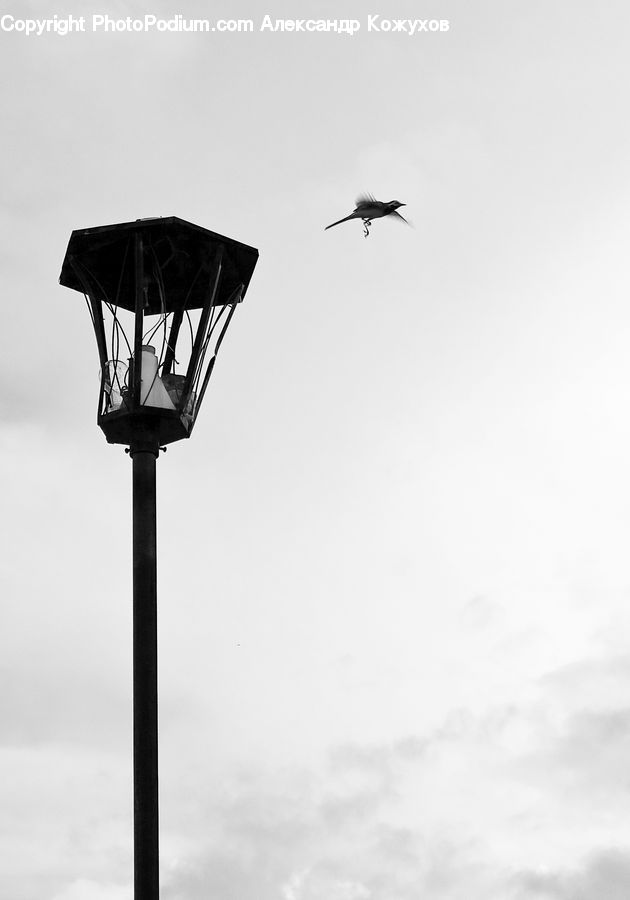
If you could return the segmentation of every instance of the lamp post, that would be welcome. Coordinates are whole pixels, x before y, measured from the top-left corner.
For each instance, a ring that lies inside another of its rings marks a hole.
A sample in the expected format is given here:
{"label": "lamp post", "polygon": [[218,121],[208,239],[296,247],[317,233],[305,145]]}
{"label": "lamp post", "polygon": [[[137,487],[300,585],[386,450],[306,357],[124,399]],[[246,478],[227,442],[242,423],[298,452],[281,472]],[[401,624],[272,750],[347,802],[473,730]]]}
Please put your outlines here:
{"label": "lamp post", "polygon": [[258,257],[258,250],[172,216],[72,231],[60,277],[61,284],[84,294],[92,319],[100,361],[100,384],[97,420],[109,443],[126,445],[132,460],[133,508],[133,761],[134,795],[134,900],[159,900],[158,813],[157,590],[156,521],[156,459],[169,443],[190,437],[226,330],[249,285]]}

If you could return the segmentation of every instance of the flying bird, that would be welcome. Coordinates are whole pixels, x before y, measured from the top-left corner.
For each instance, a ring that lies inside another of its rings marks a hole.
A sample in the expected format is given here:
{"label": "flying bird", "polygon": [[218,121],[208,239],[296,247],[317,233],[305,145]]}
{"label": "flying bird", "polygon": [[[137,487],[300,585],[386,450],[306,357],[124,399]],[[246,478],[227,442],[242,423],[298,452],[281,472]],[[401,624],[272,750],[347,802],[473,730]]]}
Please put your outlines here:
{"label": "flying bird", "polygon": [[354,219],[362,219],[364,226],[364,236],[367,238],[369,234],[369,228],[372,223],[372,219],[392,215],[397,217],[407,224],[411,224],[396,210],[406,204],[394,200],[386,202],[377,201],[372,194],[365,194],[358,197],[356,201],[356,208],[351,214],[327,226],[324,230],[326,230],[344,222]]}

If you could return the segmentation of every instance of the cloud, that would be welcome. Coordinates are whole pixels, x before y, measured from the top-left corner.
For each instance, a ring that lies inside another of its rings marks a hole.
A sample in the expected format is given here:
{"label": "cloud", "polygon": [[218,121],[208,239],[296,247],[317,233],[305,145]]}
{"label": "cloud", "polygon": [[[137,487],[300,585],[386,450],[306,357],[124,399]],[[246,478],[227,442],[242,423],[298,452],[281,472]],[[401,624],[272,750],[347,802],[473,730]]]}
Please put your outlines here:
{"label": "cloud", "polygon": [[[616,805],[611,798],[623,783],[630,726],[630,711],[624,709],[577,709],[556,720],[552,714],[572,675],[568,670],[543,678],[544,696],[523,703],[491,707],[481,715],[454,709],[434,731],[402,735],[389,741],[335,744],[318,764],[221,766],[218,780],[208,764],[189,771],[182,765],[176,778],[169,771],[162,821],[163,890],[164,900],[200,900],[210,895],[235,900],[412,900],[422,893],[434,900],[468,900],[472,895],[497,900],[618,900],[628,875],[628,859],[621,853],[601,854],[579,870],[573,865],[603,843],[611,846],[624,829],[623,795]],[[92,847],[83,882],[70,880],[54,900],[73,900],[82,885],[88,900],[117,900],[124,888],[98,880],[103,870],[95,855],[96,832],[81,832],[80,847]],[[572,671],[579,682],[602,676],[601,667],[586,660]],[[109,839],[109,855],[124,842],[121,827]],[[70,871],[70,843],[62,851],[63,871]],[[85,763],[85,780],[79,791],[89,794],[90,763]],[[118,773],[115,788],[120,797],[126,789]],[[175,732],[169,738],[169,754],[173,757]],[[108,834],[106,827],[97,843],[102,847]]]}
{"label": "cloud", "polygon": [[[162,888],[165,900],[195,900],[215,895],[228,900],[321,900],[414,900],[422,890],[433,898],[466,899],[475,886],[491,897],[492,878],[479,854],[485,846],[443,820],[461,799],[447,787],[440,766],[441,753],[460,738],[474,723],[458,715],[427,740],[410,736],[388,743],[368,745],[345,745],[332,748],[326,761],[319,769],[250,770],[244,778],[233,777],[218,791],[205,787],[204,814],[194,828],[200,840],[170,866]],[[444,807],[441,811],[435,801],[436,792]],[[414,782],[420,776],[420,798]]]}
{"label": "cloud", "polygon": [[514,759],[514,772],[525,772],[548,792],[549,797],[570,791],[571,803],[590,805],[602,803],[602,815],[609,808],[625,802],[627,757],[630,746],[630,707],[626,706],[630,682],[630,658],[626,653],[609,657],[589,657],[552,671],[539,680],[537,697],[519,711],[519,718],[530,723],[536,738],[525,751]]}
{"label": "cloud", "polygon": [[[165,900],[186,900],[216,895],[229,900],[252,898],[259,900],[313,900],[325,896],[334,900],[359,900],[381,896],[381,883],[403,880],[418,866],[413,850],[415,837],[410,831],[387,823],[396,799],[381,772],[363,771],[333,764],[317,773],[293,770],[250,772],[245,780],[234,779],[221,796],[207,797],[205,829],[210,838],[194,853],[171,868],[163,890]],[[386,876],[392,868],[400,874]]]}
{"label": "cloud", "polygon": [[592,856],[581,869],[570,872],[524,872],[515,877],[514,881],[520,900],[626,900],[630,894],[630,850],[610,849]]}
{"label": "cloud", "polygon": [[54,894],[51,900],[131,900],[133,893],[132,886],[104,884],[87,879],[79,879],[61,890],[60,892]]}
{"label": "cloud", "polygon": [[[583,658],[548,672],[541,680],[541,685],[544,689],[549,690],[566,709],[593,707],[601,709],[614,709],[625,703],[630,685],[630,653],[616,653]],[[622,602],[627,604],[627,597],[623,596]]]}
{"label": "cloud", "polygon": [[[34,748],[0,748],[0,765],[5,774],[0,797],[0,830],[3,835],[3,866],[0,878],[0,894],[20,900],[38,897],[67,897],[77,897],[82,878],[89,886],[81,900],[111,896],[97,891],[104,885],[109,891],[132,880],[132,832],[131,759],[120,760],[106,751],[49,745]],[[117,899],[126,897],[125,892],[110,894]]]}

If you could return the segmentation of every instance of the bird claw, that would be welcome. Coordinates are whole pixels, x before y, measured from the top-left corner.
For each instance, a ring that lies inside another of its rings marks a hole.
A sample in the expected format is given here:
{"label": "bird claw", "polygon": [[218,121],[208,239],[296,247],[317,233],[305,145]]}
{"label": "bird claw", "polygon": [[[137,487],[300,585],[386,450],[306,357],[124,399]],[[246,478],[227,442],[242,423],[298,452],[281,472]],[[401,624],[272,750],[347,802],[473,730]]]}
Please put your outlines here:
{"label": "bird claw", "polygon": [[371,225],[372,224],[370,219],[365,218],[361,221],[363,221],[364,229],[364,236],[366,239],[369,235],[369,229]]}

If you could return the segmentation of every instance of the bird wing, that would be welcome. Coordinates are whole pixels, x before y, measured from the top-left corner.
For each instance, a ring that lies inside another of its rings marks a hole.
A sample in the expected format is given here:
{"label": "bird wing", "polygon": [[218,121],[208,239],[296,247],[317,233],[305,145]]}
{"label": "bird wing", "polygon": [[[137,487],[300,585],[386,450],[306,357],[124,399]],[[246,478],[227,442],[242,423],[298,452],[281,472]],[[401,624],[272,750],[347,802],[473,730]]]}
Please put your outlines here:
{"label": "bird wing", "polygon": [[411,226],[411,223],[407,220],[396,210],[391,210],[393,211],[389,214],[397,217],[407,224]]}
{"label": "bird wing", "polygon": [[378,202],[372,194],[368,193],[365,193],[358,196],[355,202],[356,208],[358,209],[364,206],[370,205],[374,204]]}

